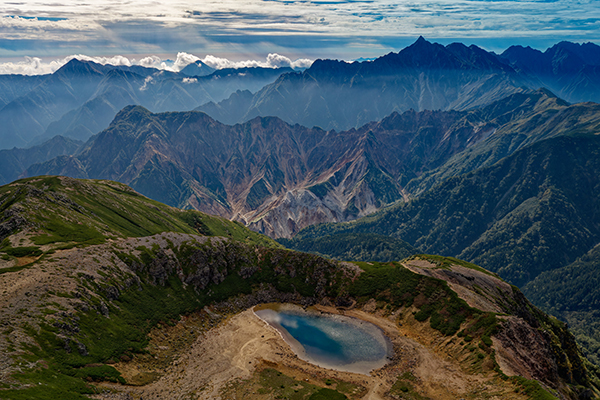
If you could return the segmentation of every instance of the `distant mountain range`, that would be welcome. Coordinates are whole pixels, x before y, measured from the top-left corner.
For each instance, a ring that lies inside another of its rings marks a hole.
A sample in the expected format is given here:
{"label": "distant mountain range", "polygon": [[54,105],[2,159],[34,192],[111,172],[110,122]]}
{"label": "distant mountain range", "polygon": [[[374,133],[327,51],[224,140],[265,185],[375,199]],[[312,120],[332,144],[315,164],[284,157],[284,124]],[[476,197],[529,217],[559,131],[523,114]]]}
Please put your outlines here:
{"label": "distant mountain range", "polygon": [[0,150],[0,185],[14,181],[30,166],[34,163],[39,162],[44,162],[58,156],[74,154],[83,143],[83,142],[59,136],[55,137],[39,145],[24,149],[17,148],[9,150]]}
{"label": "distant mountain range", "polygon": [[229,99],[218,104],[209,103],[198,108],[224,123],[242,122],[258,116],[277,116],[289,123],[338,130],[361,126],[371,121],[379,120],[394,112],[433,110],[462,110],[488,104],[514,93],[521,92],[524,87],[536,88],[537,84],[526,80],[511,67],[494,55],[474,46],[468,47],[457,43],[446,47],[428,42],[421,37],[412,45],[397,53],[391,53],[372,61],[350,63],[332,60],[318,60],[308,69],[300,73],[291,73],[283,75],[273,83],[266,86],[251,97],[234,93]]}
{"label": "distant mountain range", "polygon": [[0,148],[23,147],[42,142],[58,135],[78,140],[86,140],[92,135],[106,128],[120,109],[130,104],[140,104],[154,111],[180,111],[189,110],[208,101],[220,101],[237,90],[257,90],[276,79],[280,74],[292,71],[288,68],[251,68],[214,70],[203,64],[191,64],[178,73],[137,66],[130,67],[105,65],[74,59],[49,76],[23,76],[5,75],[0,77]]}
{"label": "distant mountain range", "polygon": [[553,91],[560,97],[570,102],[578,102],[589,101],[600,102],[600,93],[599,89],[600,81],[600,46],[592,43],[579,44],[568,42],[560,42],[543,52],[528,47],[512,46],[501,54],[501,58],[508,61],[520,74],[539,80],[541,85]]}
{"label": "distant mountain range", "polygon": [[84,141],[107,127],[119,110],[128,105],[141,105],[154,112],[199,110],[226,124],[246,122],[258,116],[276,116],[289,123],[325,129],[346,130],[380,120],[394,112],[433,110],[468,110],[491,104],[509,95],[545,87],[570,102],[600,101],[600,47],[590,43],[582,45],[561,42],[544,52],[518,46],[511,47],[499,55],[476,47],[455,43],[445,46],[419,38],[414,44],[396,53],[390,53],[374,60],[350,63],[332,60],[316,60],[310,68],[298,73],[288,68],[248,68],[215,70],[200,61],[188,65],[178,73],[137,66],[120,66],[102,65],[74,59],[51,75],[37,76],[0,75],[0,148],[24,147],[40,143],[57,135]]}
{"label": "distant mountain range", "polygon": [[391,53],[372,61],[347,63],[342,61],[316,60],[308,70],[284,75],[254,94],[236,92],[227,100],[205,104],[197,108],[222,122],[231,124],[246,121],[257,116],[278,116],[288,123],[340,130],[361,126],[371,121],[379,120],[394,112],[433,110],[467,110],[486,105],[512,94],[545,87],[571,102],[600,101],[600,46],[589,43],[584,45],[562,42],[543,53],[533,49],[513,46],[500,55],[488,52],[474,45],[468,47],[458,42],[445,46],[427,41],[421,37],[412,45],[396,53]]}

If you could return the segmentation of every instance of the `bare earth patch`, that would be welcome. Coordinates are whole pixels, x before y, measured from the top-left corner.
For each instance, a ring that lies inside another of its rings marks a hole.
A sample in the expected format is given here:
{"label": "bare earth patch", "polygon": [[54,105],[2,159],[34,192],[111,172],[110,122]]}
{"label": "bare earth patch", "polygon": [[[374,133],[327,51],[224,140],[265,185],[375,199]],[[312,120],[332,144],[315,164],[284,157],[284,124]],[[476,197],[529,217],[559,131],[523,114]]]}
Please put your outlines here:
{"label": "bare earth patch", "polygon": [[[469,354],[452,356],[462,347],[455,343],[448,343],[448,339],[424,324],[416,322],[408,309],[402,314],[385,315],[357,310],[342,310],[325,306],[315,306],[318,311],[340,313],[376,324],[383,330],[393,343],[395,355],[391,362],[381,369],[373,371],[370,376],[326,369],[310,364],[298,358],[276,330],[260,319],[250,309],[233,316],[199,336],[197,340],[166,368],[159,379],[144,386],[137,387],[105,384],[105,388],[117,391],[96,396],[102,399],[228,399],[232,398],[271,399],[273,394],[259,392],[250,380],[265,367],[273,368],[296,380],[324,387],[327,380],[352,384],[365,389],[345,394],[351,399],[370,399],[375,400],[400,398],[390,394],[390,390],[400,375],[408,371],[416,377],[415,385],[417,394],[423,398],[438,399],[522,399],[522,397],[488,371],[471,372],[465,362]],[[247,386],[244,397],[231,397],[233,392],[227,390],[234,381]],[[117,368],[127,375],[128,369],[135,368],[135,360],[130,363],[118,363]]]}

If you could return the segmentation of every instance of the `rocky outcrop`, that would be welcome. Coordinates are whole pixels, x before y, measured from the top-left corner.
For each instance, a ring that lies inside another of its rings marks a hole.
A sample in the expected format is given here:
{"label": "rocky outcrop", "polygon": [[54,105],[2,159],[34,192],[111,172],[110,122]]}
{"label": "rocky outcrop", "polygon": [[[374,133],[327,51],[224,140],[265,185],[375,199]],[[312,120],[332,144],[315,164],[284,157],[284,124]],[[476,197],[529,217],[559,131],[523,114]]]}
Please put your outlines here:
{"label": "rocky outcrop", "polygon": [[6,238],[16,231],[19,228],[27,225],[26,219],[19,215],[18,210],[13,208],[4,213],[2,223],[0,223],[0,241]]}
{"label": "rocky outcrop", "polygon": [[425,256],[417,256],[403,263],[406,267],[417,273],[445,280],[456,294],[471,306],[480,310],[500,314],[498,331],[492,337],[495,350],[495,358],[502,372],[509,376],[519,375],[529,379],[534,379],[556,388],[556,382],[565,382],[569,384],[579,384],[586,381],[586,368],[582,362],[582,356],[572,335],[563,323],[545,314],[531,304],[517,288],[503,281],[496,275],[472,265],[460,265],[460,261],[440,264],[439,260]]}

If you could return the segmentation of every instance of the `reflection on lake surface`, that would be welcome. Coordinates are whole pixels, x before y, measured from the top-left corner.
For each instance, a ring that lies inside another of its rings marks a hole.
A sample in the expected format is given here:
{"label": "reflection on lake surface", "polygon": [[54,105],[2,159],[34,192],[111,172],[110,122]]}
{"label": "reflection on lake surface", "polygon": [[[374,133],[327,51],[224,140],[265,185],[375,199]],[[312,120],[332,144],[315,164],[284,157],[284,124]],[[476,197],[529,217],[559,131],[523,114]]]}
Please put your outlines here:
{"label": "reflection on lake surface", "polygon": [[310,311],[306,311],[302,308],[294,305],[285,304],[272,307],[255,310],[256,315],[278,330],[299,358],[317,365],[338,370],[367,374],[372,370],[381,367],[386,364],[388,356],[392,355],[392,345],[380,328],[368,322],[344,316]]}

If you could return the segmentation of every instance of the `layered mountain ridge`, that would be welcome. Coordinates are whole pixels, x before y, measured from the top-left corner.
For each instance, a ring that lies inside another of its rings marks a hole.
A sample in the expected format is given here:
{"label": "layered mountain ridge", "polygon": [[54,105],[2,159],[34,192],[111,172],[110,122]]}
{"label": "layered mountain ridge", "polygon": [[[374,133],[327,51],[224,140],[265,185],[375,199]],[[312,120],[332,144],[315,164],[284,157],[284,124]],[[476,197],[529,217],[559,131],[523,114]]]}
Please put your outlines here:
{"label": "layered mountain ridge", "polygon": [[513,46],[500,55],[456,42],[446,46],[429,42],[421,37],[412,45],[396,53],[390,53],[371,61],[349,63],[335,60],[318,60],[309,68],[299,73],[287,68],[249,68],[214,70],[201,62],[192,63],[177,73],[136,66],[111,66],[73,59],[53,74],[42,76],[0,76],[0,121],[5,129],[0,136],[0,148],[38,144],[56,135],[85,140],[106,127],[120,109],[131,104],[141,105],[155,112],[199,110],[226,124],[245,122],[257,116],[276,116],[291,124],[342,130],[359,127],[371,121],[380,120],[394,112],[433,110],[466,110],[487,105],[515,93],[546,87],[571,102],[600,100],[597,96],[600,80],[598,61],[598,46],[588,43],[583,45],[561,42],[542,53],[534,49]]}
{"label": "layered mountain ridge", "polygon": [[[320,59],[304,71],[254,69],[213,71],[197,61],[177,74],[138,67],[112,67],[73,60],[53,75],[38,77],[0,77],[0,125],[11,131],[23,125],[18,142],[51,140],[27,149],[0,150],[0,184],[30,176],[1,189],[0,277],[29,280],[29,269],[54,282],[45,269],[63,270],[63,254],[71,267],[86,262],[61,299],[80,298],[95,318],[143,308],[145,294],[147,304],[181,307],[168,318],[178,319],[190,304],[207,305],[206,298],[225,300],[229,311],[272,300],[331,307],[335,305],[396,318],[404,336],[424,335],[450,358],[457,351],[460,367],[497,375],[489,382],[498,398],[527,399],[530,381],[508,378],[504,374],[539,380],[550,398],[590,398],[595,368],[578,356],[578,348],[561,323],[538,312],[512,284],[519,285],[536,305],[570,323],[585,354],[597,364],[600,357],[598,269],[600,233],[600,104],[567,102],[597,99],[600,46],[562,42],[543,52],[516,46],[499,55],[457,43],[444,46],[420,39],[410,47],[362,64]],[[62,347],[74,357],[95,342],[72,330],[80,324],[67,313],[44,334],[59,333],[46,347],[40,336],[29,336],[44,352]],[[106,365],[89,367],[78,358],[67,367],[89,378],[120,376]],[[115,180],[168,205],[216,214],[220,217],[168,208],[112,181],[91,182],[39,174]],[[247,227],[275,238],[290,248],[362,263],[351,264],[288,252]],[[440,279],[451,287],[430,286],[420,297],[405,285],[434,283],[421,277]],[[154,365],[139,376],[123,369],[126,380],[140,382],[165,370]],[[74,305],[61,300],[44,314],[46,319]],[[329,271],[326,286],[313,269],[305,277],[303,264]],[[479,324],[494,319],[503,330],[481,330]],[[453,318],[467,316],[470,325],[459,330]],[[363,280],[360,288],[344,280],[354,273]],[[404,396],[398,385],[380,396]],[[456,393],[446,398],[476,397],[477,391]],[[378,382],[384,387],[399,378],[393,374]],[[143,396],[158,397],[163,389],[149,389]],[[94,362],[115,361],[96,352]],[[429,319],[434,334],[418,324]],[[18,302],[31,306],[23,289]],[[416,381],[397,381],[407,389]],[[0,351],[0,367],[9,361]],[[479,312],[466,308],[452,293]],[[186,111],[208,100],[198,111]],[[17,344],[22,331],[10,339]],[[197,235],[229,237],[208,239]],[[291,393],[272,391],[281,397]]]}
{"label": "layered mountain ridge", "polygon": [[421,37],[412,45],[396,53],[391,53],[369,62],[353,63],[331,60],[316,60],[310,68],[300,73],[285,74],[259,91],[251,98],[241,97],[237,94],[219,104],[210,103],[197,108],[225,123],[243,122],[258,116],[270,115],[279,117],[290,124],[298,123],[305,126],[318,126],[324,129],[345,130],[378,120],[394,112],[403,112],[409,110],[464,110],[488,104],[514,93],[523,91],[523,87],[538,88],[537,84],[521,77],[508,65],[493,55],[475,46],[468,47],[457,43],[445,47],[436,43],[430,43]]}
{"label": "layered mountain ridge", "polygon": [[[559,136],[534,143],[491,165],[462,175],[450,177],[408,202],[399,204],[352,222],[311,226],[299,232],[291,241],[283,242],[286,246],[313,252],[323,251],[321,246],[332,238],[345,237],[344,247],[355,249],[367,234],[387,235],[407,242],[423,251],[458,257],[477,263],[495,272],[512,283],[521,286],[536,305],[570,323],[586,354],[596,362],[600,359],[600,350],[596,319],[600,309],[598,302],[598,245],[600,241],[599,164],[600,140],[595,129],[584,135]],[[386,254],[374,249],[360,252],[363,259],[378,257],[387,261]]]}
{"label": "layered mountain ridge", "polygon": [[396,53],[390,53],[371,61],[349,63],[331,60],[318,60],[308,69],[300,73],[285,74],[253,95],[234,93],[230,98],[219,103],[209,103],[196,108],[225,123],[243,122],[260,115],[278,116],[288,123],[342,130],[360,126],[370,121],[379,120],[392,113],[410,110],[467,110],[487,105],[512,94],[545,87],[570,102],[599,101],[600,78],[597,57],[600,47],[591,43],[579,45],[563,41],[542,53],[536,50],[514,46],[499,55],[472,45],[467,47],[461,43],[453,43],[446,46],[429,42],[421,37],[414,44]]}
{"label": "layered mountain ridge", "polygon": [[370,232],[397,237],[427,252],[459,257],[478,263],[517,285],[524,285],[542,272],[566,265],[585,253],[600,241],[599,203],[600,167],[597,156],[600,149],[600,136],[560,136],[533,144],[505,158],[492,166],[448,179],[411,201],[399,204],[359,220],[343,224],[328,224],[309,227],[298,234],[298,238],[319,236],[344,232]]}
{"label": "layered mountain ridge", "polygon": [[62,155],[70,155],[75,153],[84,143],[82,142],[60,136],[56,136],[51,139],[39,145],[23,149],[19,148],[0,150],[0,184],[4,184],[9,183],[15,180],[32,164],[46,161]]}
{"label": "layered mountain ridge", "polygon": [[129,104],[140,104],[155,111],[180,111],[189,110],[208,101],[220,101],[237,90],[258,90],[281,74],[292,70],[288,68],[256,68],[224,69],[201,75],[190,76],[192,69],[178,73],[137,66],[120,66],[104,65],[73,59],[50,75],[26,77],[10,76],[0,76],[0,124],[4,127],[0,134],[0,148],[23,147],[30,144],[39,143],[58,135],[85,141],[92,135],[106,128],[119,110]]}
{"label": "layered mountain ridge", "polygon": [[394,113],[381,121],[370,123],[358,129],[340,132],[290,125],[277,118],[267,117],[232,126],[222,124],[199,112],[154,114],[140,107],[129,107],[120,112],[108,129],[93,137],[77,155],[60,157],[28,168],[25,175],[56,174],[85,178],[115,179],[131,185],[142,193],[171,205],[202,210],[242,221],[253,229],[275,237],[289,237],[301,229],[314,223],[348,221],[371,213],[398,200],[407,199],[448,178],[489,165],[535,141],[567,133],[566,126],[573,132],[592,132],[600,121],[600,112],[595,104],[569,105],[545,90],[515,94],[486,107],[468,112],[433,111]]}
{"label": "layered mountain ridge", "polygon": [[591,101],[600,102],[597,86],[600,81],[600,47],[592,43],[586,43],[580,44],[562,41],[543,52],[528,47],[518,46],[512,46],[503,52],[500,57],[508,61],[512,67],[526,75],[538,79],[543,86],[553,91],[560,97],[571,102]]}

